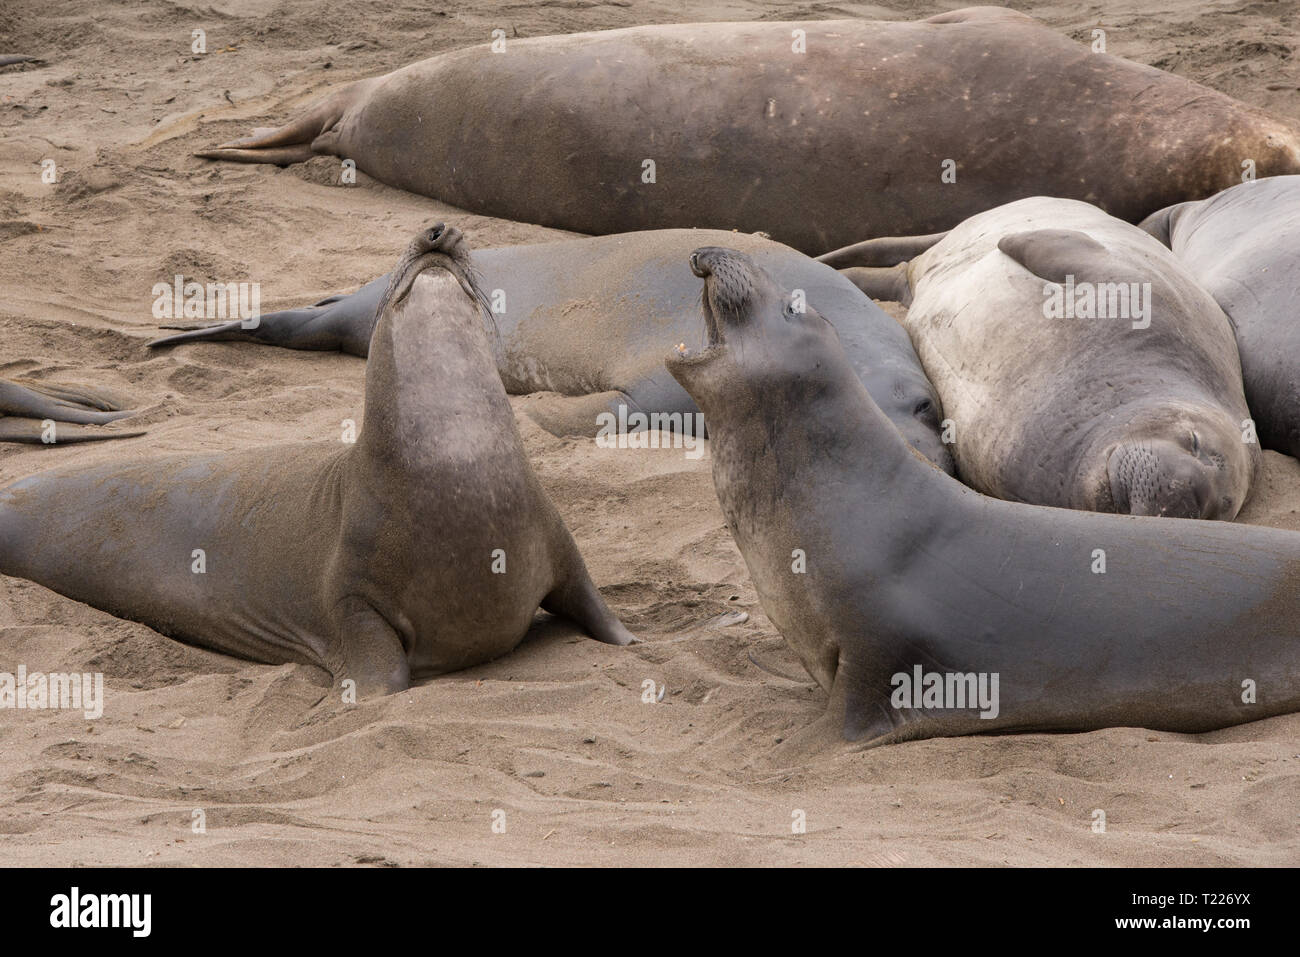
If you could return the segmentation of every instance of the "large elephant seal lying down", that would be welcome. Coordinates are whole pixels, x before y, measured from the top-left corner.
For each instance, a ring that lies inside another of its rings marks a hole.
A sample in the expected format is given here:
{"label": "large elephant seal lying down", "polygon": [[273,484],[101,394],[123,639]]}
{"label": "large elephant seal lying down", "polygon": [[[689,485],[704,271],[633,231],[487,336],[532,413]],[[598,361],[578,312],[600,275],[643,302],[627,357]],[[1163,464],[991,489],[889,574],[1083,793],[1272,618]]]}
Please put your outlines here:
{"label": "large elephant seal lying down", "polygon": [[[839,267],[873,297],[897,299],[909,305],[905,324],[954,428],[952,449],[959,477],[978,490],[1007,500],[1098,511],[1200,518],[1233,519],[1248,495],[1261,456],[1249,420],[1236,345],[1225,313],[1168,250],[1141,230],[1080,201],[1035,197],[974,216],[938,240],[873,240],[820,257]],[[897,263],[911,254],[916,258],[888,269],[872,264]]]}
{"label": "large elephant seal lying down", "polygon": [[54,445],[135,437],[145,433],[139,431],[109,430],[81,427],[102,425],[135,415],[134,411],[121,409],[116,401],[93,390],[71,385],[31,380],[0,379],[0,442]]}
{"label": "large elephant seal lying down", "polygon": [[1132,222],[1172,202],[1201,198],[1238,181],[1244,161],[1253,161],[1260,176],[1300,172],[1300,135],[1287,122],[1180,77],[1083,47],[1023,13],[983,6],[911,22],[847,20],[666,25],[506,41],[502,53],[487,44],[449,52],[340,89],[287,124],[198,154],[207,158],[286,164],[325,154],[348,158],[378,180],[479,213],[593,234],[691,226],[765,232],[797,249],[816,254],[870,236],[931,233],[993,206],[1035,194],[1086,199]]}
{"label": "large elephant seal lying down", "polygon": [[1241,361],[1246,396],[1262,445],[1300,457],[1300,176],[1286,176],[1238,185],[1203,201],[1178,204],[1155,213],[1139,225],[1165,243],[1232,319]]}
{"label": "large elephant seal lying down", "polygon": [[457,232],[439,225],[419,236],[393,274],[367,365],[365,423],[356,445],[308,444],[222,455],[187,456],[44,472],[0,491],[0,573],[21,577],[193,644],[266,663],[308,662],[355,681],[362,694],[406,688],[412,676],[434,675],[483,662],[513,649],[526,634],[538,606],[571,619],[597,640],[621,645],[633,640],[600,597],[564,524],[529,467],[508,401],[495,370],[482,304]]}
{"label": "large elephant seal lying down", "polygon": [[[474,251],[471,257],[494,304],[503,347],[497,355],[501,377],[509,393],[558,392],[526,406],[531,416],[555,434],[597,435],[602,413],[619,418],[619,407],[645,414],[694,414],[696,404],[662,366],[661,345],[666,337],[689,345],[699,340],[699,284],[686,265],[689,252],[703,243],[725,243],[748,253],[788,289],[814,301],[836,327],[853,367],[878,403],[912,445],[945,470],[952,471],[951,455],[940,439],[941,406],[905,331],[842,275],[788,247],[758,236],[709,230],[661,230]],[[389,282],[383,275],[350,296],[334,296],[317,305],[263,315],[253,329],[235,321],[161,339],[150,345],[164,346],[200,340],[246,340],[298,349],[339,350],[364,357],[368,352],[377,305]]]}
{"label": "large elephant seal lying down", "polygon": [[1176,522],[1028,506],[985,497],[924,463],[905,446],[853,374],[829,325],[813,310],[792,315],[782,290],[741,253],[708,247],[695,253],[695,268],[704,280],[709,347],[666,363],[712,421],[712,472],[719,500],[767,615],[829,695],[846,737],[872,744],[992,731],[1083,731],[1111,726],[1139,726],[1178,732],[1201,732],[1300,709],[1300,533],[1204,521]]}

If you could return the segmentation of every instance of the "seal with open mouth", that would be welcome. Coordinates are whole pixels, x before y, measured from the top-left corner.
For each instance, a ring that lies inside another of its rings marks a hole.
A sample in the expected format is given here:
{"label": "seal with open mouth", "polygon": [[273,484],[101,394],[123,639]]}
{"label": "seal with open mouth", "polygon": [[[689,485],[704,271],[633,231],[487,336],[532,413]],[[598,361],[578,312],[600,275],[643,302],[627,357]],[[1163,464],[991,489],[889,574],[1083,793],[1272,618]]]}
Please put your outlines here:
{"label": "seal with open mouth", "polygon": [[623,645],[635,639],[603,603],[573,540],[526,460],[514,416],[496,370],[488,315],[458,231],[438,225],[418,235],[394,272],[383,301],[366,372],[365,423],[355,444],[315,443],[217,455],[188,455],[43,472],[0,490],[0,573],[32,580],[72,598],[191,643],[259,662],[317,664],[366,695],[401,690],[411,679],[460,669],[507,653],[524,638],[538,606],[572,620],[596,640]]}
{"label": "seal with open mouth", "polygon": [[[695,252],[691,265],[703,279],[707,347],[684,355],[670,351],[665,364],[711,419],[712,472],[719,502],[768,616],[830,698],[830,715],[847,738],[871,744],[994,731],[1082,731],[1117,725],[1197,733],[1300,709],[1300,532],[1195,520],[1180,522],[1024,505],[981,495],[924,462],[902,442],[846,362],[834,329],[813,309],[792,310],[787,296],[742,253],[706,247]],[[924,674],[927,694],[901,693],[903,681]],[[974,686],[996,690],[992,701],[972,703]]]}

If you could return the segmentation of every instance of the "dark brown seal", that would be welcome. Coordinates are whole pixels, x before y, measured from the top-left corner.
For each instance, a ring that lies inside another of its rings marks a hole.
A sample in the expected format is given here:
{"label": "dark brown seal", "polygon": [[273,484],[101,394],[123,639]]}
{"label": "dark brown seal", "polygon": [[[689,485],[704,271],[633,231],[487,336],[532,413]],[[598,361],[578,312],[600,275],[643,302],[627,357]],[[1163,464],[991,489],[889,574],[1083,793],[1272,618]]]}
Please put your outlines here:
{"label": "dark brown seal", "polygon": [[399,691],[414,677],[443,673],[495,658],[518,645],[540,607],[571,619],[597,640],[621,645],[635,640],[602,601],[566,528],[527,463],[512,411],[496,370],[489,321],[457,231],[438,225],[419,236],[392,275],[367,364],[365,424],[355,445],[309,444],[223,455],[184,456],[45,472],[0,490],[0,573],[24,578],[190,643],[261,662],[318,664],[364,693]]}

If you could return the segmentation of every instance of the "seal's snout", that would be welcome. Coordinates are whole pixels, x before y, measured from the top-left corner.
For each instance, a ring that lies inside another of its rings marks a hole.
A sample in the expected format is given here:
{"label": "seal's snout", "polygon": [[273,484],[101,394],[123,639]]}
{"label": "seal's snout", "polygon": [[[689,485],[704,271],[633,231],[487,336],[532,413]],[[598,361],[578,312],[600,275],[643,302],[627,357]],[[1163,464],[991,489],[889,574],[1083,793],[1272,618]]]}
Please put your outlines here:
{"label": "seal's snout", "polygon": [[1194,432],[1190,450],[1168,439],[1121,445],[1113,452],[1108,463],[1113,497],[1118,511],[1136,515],[1214,520],[1234,518],[1239,505],[1231,496],[1216,492],[1222,470],[1214,456],[1205,456]]}
{"label": "seal's snout", "polygon": [[692,253],[689,258],[689,263],[692,273],[697,277],[703,279],[710,275],[707,263],[702,260],[700,254],[706,250],[700,249]]}

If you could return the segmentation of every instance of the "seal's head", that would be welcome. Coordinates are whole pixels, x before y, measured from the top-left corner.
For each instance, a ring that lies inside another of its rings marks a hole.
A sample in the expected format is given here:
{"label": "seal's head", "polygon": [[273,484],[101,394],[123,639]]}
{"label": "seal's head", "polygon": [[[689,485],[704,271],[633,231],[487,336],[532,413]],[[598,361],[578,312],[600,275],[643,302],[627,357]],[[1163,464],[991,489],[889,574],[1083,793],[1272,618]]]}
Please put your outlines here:
{"label": "seal's head", "polygon": [[[838,341],[834,327],[810,305],[796,303],[789,291],[781,287],[745,253],[719,247],[700,247],[689,256],[692,272],[703,280],[702,307],[706,337],[705,347],[697,351],[681,347],[666,360],[667,368],[695,400],[707,418],[734,407],[768,384],[798,382],[802,373],[811,373]],[[816,377],[807,376],[807,388],[816,389]]]}
{"label": "seal's head", "polygon": [[[829,354],[842,354],[836,327],[791,290],[783,288],[745,253],[720,247],[701,247],[691,254],[690,267],[704,282],[701,302],[707,341],[703,349],[694,352],[682,346],[667,361],[668,370],[695,399],[706,417],[745,406],[745,397],[766,389],[769,395],[781,390],[795,401],[802,401],[824,386]],[[940,440],[940,403],[931,383],[920,373],[883,362],[877,368],[853,370],[877,403],[912,447],[943,470],[952,472],[951,452]]]}
{"label": "seal's head", "polygon": [[1106,459],[1108,485],[1116,511],[1136,515],[1223,520],[1233,520],[1244,503],[1244,495],[1234,490],[1249,488],[1253,464],[1240,432],[1220,414],[1206,414],[1206,410],[1180,405],[1151,412],[1126,426],[1124,438],[1113,446]]}

